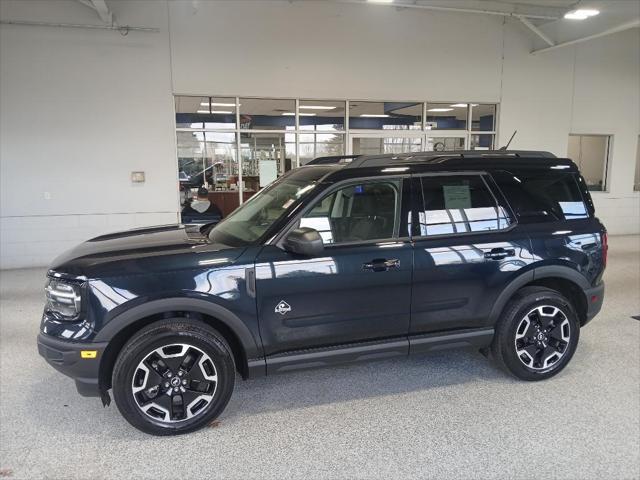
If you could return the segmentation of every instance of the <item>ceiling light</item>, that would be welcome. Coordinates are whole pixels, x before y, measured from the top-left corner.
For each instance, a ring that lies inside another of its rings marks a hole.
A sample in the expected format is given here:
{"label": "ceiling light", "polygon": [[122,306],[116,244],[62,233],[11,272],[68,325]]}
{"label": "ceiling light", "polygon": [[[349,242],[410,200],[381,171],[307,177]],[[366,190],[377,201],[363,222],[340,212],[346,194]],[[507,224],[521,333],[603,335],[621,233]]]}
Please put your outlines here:
{"label": "ceiling light", "polygon": [[206,114],[231,114],[234,112],[230,111],[217,111],[201,110],[197,110],[197,113]]}
{"label": "ceiling light", "polygon": [[[307,113],[301,112],[300,111],[299,116],[314,116],[317,114],[313,113]],[[295,113],[293,112],[284,112],[280,115],[285,116],[295,116]]]}
{"label": "ceiling light", "polygon": [[235,103],[217,103],[213,102],[210,104],[207,102],[201,102],[200,106],[204,106],[208,107],[209,105],[214,106],[233,107],[237,106],[236,105]]}
{"label": "ceiling light", "polygon": [[578,20],[583,20],[593,16],[599,15],[600,11],[593,9],[578,9],[567,12],[564,16],[565,19]]}
{"label": "ceiling light", "polygon": [[450,105],[452,107],[459,108],[463,108],[467,107],[467,104],[465,103],[459,103]]}
{"label": "ceiling light", "polygon": [[427,110],[429,112],[448,112],[453,110],[453,108],[432,108]]}
{"label": "ceiling light", "polygon": [[360,117],[379,118],[386,118],[390,116],[387,114],[361,114]]}
{"label": "ceiling light", "polygon": [[332,110],[338,107],[333,106],[327,106],[309,105],[300,105],[299,108],[302,109],[322,110]]}
{"label": "ceiling light", "polygon": [[372,3],[383,3],[388,4],[393,3],[394,0],[367,0],[367,2]]}

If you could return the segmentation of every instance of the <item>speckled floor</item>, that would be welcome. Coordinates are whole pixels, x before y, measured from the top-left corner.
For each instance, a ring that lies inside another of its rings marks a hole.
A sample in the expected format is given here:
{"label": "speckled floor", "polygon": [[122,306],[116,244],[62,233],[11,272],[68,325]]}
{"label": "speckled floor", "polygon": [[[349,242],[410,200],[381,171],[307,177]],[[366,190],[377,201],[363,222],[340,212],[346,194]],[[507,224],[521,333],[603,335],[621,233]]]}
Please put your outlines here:
{"label": "speckled floor", "polygon": [[610,265],[606,274],[607,294],[603,312],[582,332],[579,348],[569,367],[551,381],[535,383],[518,382],[497,369],[477,352],[464,350],[364,364],[299,372],[239,383],[217,427],[175,438],[150,437],[133,429],[119,415],[114,406],[104,409],[98,400],[79,397],[72,382],[46,365],[37,353],[35,342],[43,299],[43,270],[1,271],[0,334],[0,477],[27,478],[154,478],[511,478],[640,478],[640,322],[630,317],[640,314],[640,236],[611,237]]}

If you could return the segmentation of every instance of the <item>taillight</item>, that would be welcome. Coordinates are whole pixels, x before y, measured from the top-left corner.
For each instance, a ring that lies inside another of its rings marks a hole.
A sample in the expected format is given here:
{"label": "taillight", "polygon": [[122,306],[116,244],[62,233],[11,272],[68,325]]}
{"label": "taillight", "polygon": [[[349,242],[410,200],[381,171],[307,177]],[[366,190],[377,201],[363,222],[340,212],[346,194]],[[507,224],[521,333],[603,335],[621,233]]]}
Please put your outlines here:
{"label": "taillight", "polygon": [[608,236],[606,232],[605,231],[602,235],[602,249],[603,267],[606,267],[607,263],[608,249]]}

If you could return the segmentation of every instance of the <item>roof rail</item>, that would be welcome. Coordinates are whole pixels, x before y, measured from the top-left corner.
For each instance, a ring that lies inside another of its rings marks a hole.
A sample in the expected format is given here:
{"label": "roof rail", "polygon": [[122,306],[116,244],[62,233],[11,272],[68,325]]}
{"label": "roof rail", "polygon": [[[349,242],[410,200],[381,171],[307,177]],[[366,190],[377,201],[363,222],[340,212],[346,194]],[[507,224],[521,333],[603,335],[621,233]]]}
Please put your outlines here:
{"label": "roof rail", "polygon": [[437,152],[415,152],[400,154],[370,155],[360,156],[356,160],[355,157],[348,166],[350,168],[387,165],[391,163],[426,162],[437,163],[449,159],[460,158],[458,159],[471,158],[513,158],[530,157],[546,158],[550,159],[557,158],[554,154],[545,151],[505,150],[469,150],[465,151]]}
{"label": "roof rail", "polygon": [[306,163],[305,165],[335,164],[340,163],[347,163],[363,155],[343,155],[341,156],[330,156],[318,157]]}

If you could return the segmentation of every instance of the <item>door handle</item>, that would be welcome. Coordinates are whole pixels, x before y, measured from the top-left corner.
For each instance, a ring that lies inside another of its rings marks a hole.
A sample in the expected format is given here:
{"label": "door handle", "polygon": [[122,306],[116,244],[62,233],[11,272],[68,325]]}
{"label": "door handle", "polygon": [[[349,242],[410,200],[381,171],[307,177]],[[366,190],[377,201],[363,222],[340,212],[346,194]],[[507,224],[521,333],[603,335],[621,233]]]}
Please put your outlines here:
{"label": "door handle", "polygon": [[515,256],[515,250],[513,249],[496,248],[484,253],[484,258],[492,260],[498,260],[503,259],[507,257]]}
{"label": "door handle", "polygon": [[396,259],[375,259],[370,262],[364,263],[363,266],[363,270],[376,272],[387,271],[391,269],[399,268],[400,264],[400,260]]}

